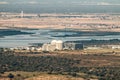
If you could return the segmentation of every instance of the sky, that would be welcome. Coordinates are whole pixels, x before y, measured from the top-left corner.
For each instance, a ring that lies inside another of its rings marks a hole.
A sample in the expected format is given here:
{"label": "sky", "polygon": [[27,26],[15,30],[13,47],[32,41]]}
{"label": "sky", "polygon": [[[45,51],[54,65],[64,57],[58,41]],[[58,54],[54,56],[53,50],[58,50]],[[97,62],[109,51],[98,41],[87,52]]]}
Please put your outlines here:
{"label": "sky", "polygon": [[77,5],[79,4],[80,5],[119,5],[120,4],[120,0],[0,0],[0,4],[45,4],[49,5],[54,4],[72,4],[75,5],[73,4]]}

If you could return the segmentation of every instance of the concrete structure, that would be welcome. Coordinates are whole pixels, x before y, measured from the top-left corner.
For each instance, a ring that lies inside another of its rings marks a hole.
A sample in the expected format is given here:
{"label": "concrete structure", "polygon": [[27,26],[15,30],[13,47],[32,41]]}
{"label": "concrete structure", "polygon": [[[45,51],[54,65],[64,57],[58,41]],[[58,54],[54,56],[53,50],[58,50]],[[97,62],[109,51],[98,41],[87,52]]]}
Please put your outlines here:
{"label": "concrete structure", "polygon": [[63,41],[59,40],[53,40],[53,42],[52,40],[50,44],[43,44],[42,49],[44,51],[48,51],[61,50],[63,49]]}
{"label": "concrete structure", "polygon": [[56,42],[56,49],[58,50],[62,50],[63,48],[63,41],[59,40]]}
{"label": "concrete structure", "polygon": [[43,44],[42,49],[42,51],[52,51],[56,50],[56,45],[50,44]]}
{"label": "concrete structure", "polygon": [[24,16],[24,14],[22,10],[20,15],[22,19]]}
{"label": "concrete structure", "polygon": [[42,49],[42,51],[47,51],[47,45],[49,44],[43,44]]}
{"label": "concrete structure", "polygon": [[56,45],[57,40],[52,40],[51,43],[52,45]]}
{"label": "concrete structure", "polygon": [[44,51],[50,51],[61,50],[65,49],[70,50],[78,50],[83,49],[83,44],[79,43],[67,42],[63,43],[63,41],[59,40],[52,40],[54,41],[50,41],[52,42],[48,44],[43,44],[42,49]]}
{"label": "concrete structure", "polygon": [[87,47],[87,49],[92,49],[90,50],[95,49],[101,49],[101,47]]}
{"label": "concrete structure", "polygon": [[108,45],[109,48],[114,49],[120,49],[120,45]]}
{"label": "concrete structure", "polygon": [[56,45],[54,45],[48,44],[47,49],[47,51],[55,51],[56,49]]}
{"label": "concrete structure", "polygon": [[83,44],[79,43],[70,42],[66,42],[65,44],[64,42],[64,49],[71,50],[78,50],[83,49]]}

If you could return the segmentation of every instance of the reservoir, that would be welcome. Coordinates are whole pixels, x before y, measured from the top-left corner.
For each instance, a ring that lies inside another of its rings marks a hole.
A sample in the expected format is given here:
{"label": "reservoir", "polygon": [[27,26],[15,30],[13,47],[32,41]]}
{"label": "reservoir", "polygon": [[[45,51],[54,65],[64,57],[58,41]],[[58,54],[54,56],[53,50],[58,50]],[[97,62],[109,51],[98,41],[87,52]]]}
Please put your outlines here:
{"label": "reservoir", "polygon": [[[80,40],[78,41],[83,40],[105,40],[116,39],[120,39],[120,35],[107,35],[95,36],[97,35],[93,36],[95,35],[89,36],[91,35],[87,36],[74,36],[75,32],[71,32],[67,31],[68,32],[62,32],[52,31],[49,29],[40,29],[36,30],[22,30],[20,31],[25,32],[34,33],[32,34],[21,34],[5,36],[0,38],[0,47],[22,47],[29,46],[29,44],[34,43],[48,43],[52,40],[56,40],[71,41],[75,41]],[[62,36],[64,35],[73,35],[73,36]]]}

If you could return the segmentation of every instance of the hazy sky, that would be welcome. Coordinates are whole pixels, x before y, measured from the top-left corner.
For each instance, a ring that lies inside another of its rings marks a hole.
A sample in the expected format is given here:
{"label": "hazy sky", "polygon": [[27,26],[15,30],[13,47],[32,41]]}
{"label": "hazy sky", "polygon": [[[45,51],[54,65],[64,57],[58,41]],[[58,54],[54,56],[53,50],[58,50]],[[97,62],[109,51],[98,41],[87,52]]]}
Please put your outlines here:
{"label": "hazy sky", "polygon": [[116,5],[120,4],[120,0],[0,0],[0,4],[49,4],[47,5],[52,4],[65,4],[69,3],[72,4],[70,3],[75,4],[87,5],[91,4],[89,5]]}

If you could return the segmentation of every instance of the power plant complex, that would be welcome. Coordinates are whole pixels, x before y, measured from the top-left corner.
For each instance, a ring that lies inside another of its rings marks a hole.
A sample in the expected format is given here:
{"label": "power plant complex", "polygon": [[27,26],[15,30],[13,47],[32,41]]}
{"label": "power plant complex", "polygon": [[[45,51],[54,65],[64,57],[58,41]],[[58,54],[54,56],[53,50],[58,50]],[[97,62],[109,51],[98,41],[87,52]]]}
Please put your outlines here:
{"label": "power plant complex", "polygon": [[69,42],[64,42],[60,40],[52,40],[51,43],[46,43],[42,45],[42,51],[49,51],[62,50],[78,50],[83,49],[83,44],[79,43]]}
{"label": "power plant complex", "polygon": [[0,51],[3,51],[12,50],[10,51],[19,50],[17,51],[22,50],[25,51],[23,50],[30,51],[39,51],[37,52],[42,51],[55,51],[68,50],[83,50],[84,48],[83,44],[76,42],[64,42],[61,40],[53,40],[49,43],[41,43],[31,44],[31,46],[23,47],[7,48],[9,49],[5,48],[0,48]]}
{"label": "power plant complex", "polygon": [[47,43],[43,44],[42,49],[44,51],[48,51],[61,50],[63,49],[63,41],[59,40],[55,40],[51,41],[51,43]]}

